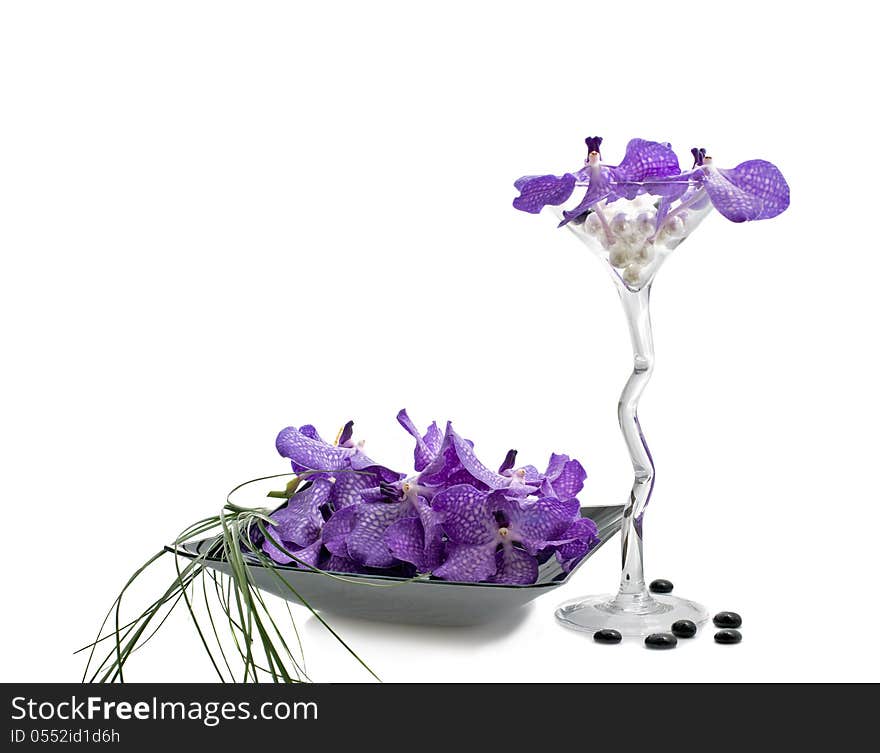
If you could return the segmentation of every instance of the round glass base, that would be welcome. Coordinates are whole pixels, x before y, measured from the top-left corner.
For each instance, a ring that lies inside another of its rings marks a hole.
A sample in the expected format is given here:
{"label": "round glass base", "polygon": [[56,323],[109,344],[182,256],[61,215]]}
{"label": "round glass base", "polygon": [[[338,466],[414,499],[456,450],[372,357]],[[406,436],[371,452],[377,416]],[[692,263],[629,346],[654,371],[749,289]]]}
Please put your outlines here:
{"label": "round glass base", "polygon": [[700,626],[707,622],[709,615],[704,607],[694,602],[671,595],[651,594],[634,595],[612,594],[578,598],[564,603],[556,610],[556,618],[565,627],[591,633],[601,629],[613,629],[628,637],[640,637],[659,632],[669,632],[673,623],[679,620],[689,619]]}

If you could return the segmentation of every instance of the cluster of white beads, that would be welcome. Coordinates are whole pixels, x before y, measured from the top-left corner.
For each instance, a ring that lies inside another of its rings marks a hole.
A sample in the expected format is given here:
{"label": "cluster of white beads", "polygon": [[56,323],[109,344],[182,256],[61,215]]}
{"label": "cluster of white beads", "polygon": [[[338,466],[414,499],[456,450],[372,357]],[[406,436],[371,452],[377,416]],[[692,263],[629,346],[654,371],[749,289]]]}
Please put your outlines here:
{"label": "cluster of white beads", "polygon": [[630,285],[637,285],[643,278],[646,269],[652,265],[656,254],[655,244],[665,245],[672,244],[684,237],[687,231],[685,216],[675,215],[664,221],[658,232],[655,227],[656,219],[655,199],[647,195],[640,195],[631,201],[619,200],[609,204],[600,201],[587,216],[582,232],[599,242],[608,253],[610,264],[621,271],[623,279]]}

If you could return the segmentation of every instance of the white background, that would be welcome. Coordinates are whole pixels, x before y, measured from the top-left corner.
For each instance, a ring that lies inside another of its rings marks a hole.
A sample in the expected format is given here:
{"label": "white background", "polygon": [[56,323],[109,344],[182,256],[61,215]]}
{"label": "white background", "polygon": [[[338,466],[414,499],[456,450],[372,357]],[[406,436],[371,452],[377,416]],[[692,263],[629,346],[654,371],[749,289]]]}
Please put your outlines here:
{"label": "white background", "polygon": [[[336,626],[386,680],[878,680],[877,312],[876,120],[873,115],[876,41],[863,3],[571,3],[205,3],[9,2],[0,10],[0,306],[2,337],[3,680],[77,680],[83,664],[71,651],[88,639],[131,570],[191,521],[218,512],[226,491],[240,480],[287,469],[272,445],[281,427],[313,421],[327,436],[351,416],[371,455],[405,470],[412,445],[393,417],[405,405],[419,424],[452,418],[490,465],[516,446],[522,460],[542,465],[554,449],[580,457],[590,473],[583,504],[622,503],[632,474],[616,422],[616,398],[630,368],[629,343],[615,291],[599,262],[548,215],[527,216],[510,208],[518,175],[570,170],[582,164],[585,135],[602,134],[604,158],[616,163],[631,136],[671,141],[683,159],[693,145],[706,146],[721,167],[760,157],[777,163],[791,184],[792,209],[773,221],[737,226],[713,215],[664,267],[652,296],[658,365],[640,414],[658,466],[657,489],[645,525],[648,575],[673,579],[680,594],[745,615],[741,646],[716,647],[709,633],[671,653],[653,654],[636,643],[604,648],[556,626],[551,615],[557,601],[614,587],[618,563],[616,539],[554,594],[542,597],[516,624],[453,631],[336,620]],[[182,613],[130,664],[129,680],[210,680],[214,675]],[[369,678],[302,613],[311,673],[321,681]]]}

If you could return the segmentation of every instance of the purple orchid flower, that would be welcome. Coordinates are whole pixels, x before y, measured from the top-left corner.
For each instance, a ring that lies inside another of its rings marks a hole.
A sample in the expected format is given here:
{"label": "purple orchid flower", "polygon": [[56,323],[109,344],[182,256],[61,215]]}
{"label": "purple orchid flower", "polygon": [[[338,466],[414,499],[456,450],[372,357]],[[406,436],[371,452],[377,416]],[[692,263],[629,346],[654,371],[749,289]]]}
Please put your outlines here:
{"label": "purple orchid flower", "polygon": [[475,456],[472,442],[459,436],[448,422],[443,434],[434,421],[423,435],[402,409],[397,420],[415,440],[414,463],[417,474],[408,478],[372,461],[352,438],[352,422],[347,423],[333,444],[323,440],[313,426],[289,427],[280,433],[275,446],[300,475],[308,471],[308,482],[272,515],[267,537],[255,541],[276,562],[342,572],[428,573],[445,579],[523,584],[536,582],[539,565],[555,555],[564,570],[572,567],[597,543],[595,525],[580,520],[577,496],[587,475],[580,464],[566,455],[552,454],[545,473],[530,465],[516,466],[517,451],[510,450],[496,474]]}
{"label": "purple orchid flower", "polygon": [[563,500],[567,500],[576,497],[581,491],[588,474],[579,461],[572,459],[567,455],[552,453],[547,469],[542,478],[541,492],[542,496],[552,496]]}
{"label": "purple orchid flower", "polygon": [[601,137],[588,137],[586,141],[589,153],[583,169],[562,175],[524,176],[513,184],[521,194],[512,201],[516,209],[536,214],[547,205],[558,206],[565,203],[577,188],[587,188],[583,197],[574,209],[564,211],[561,225],[582,221],[599,202],[610,204],[619,199],[631,200],[644,193],[652,194],[664,200],[657,214],[658,228],[672,201],[679,199],[689,207],[696,207],[700,201],[707,200],[727,219],[736,222],[773,218],[789,207],[790,195],[789,187],[778,168],[766,160],[750,160],[730,169],[717,168],[702,148],[693,148],[694,168],[688,172],[681,172],[677,157],[669,144],[638,139],[629,142],[622,162],[616,166],[606,166],[601,161]]}
{"label": "purple orchid flower", "polygon": [[570,572],[575,565],[599,543],[598,529],[595,523],[588,518],[581,517],[573,521],[557,540],[546,542],[548,552],[555,552],[556,557],[564,572]]}
{"label": "purple orchid flower", "polygon": [[416,471],[422,471],[435,459],[440,450],[443,440],[443,434],[437,425],[436,421],[432,422],[423,437],[419,432],[408,415],[406,409],[401,409],[397,415],[397,420],[400,424],[416,441],[416,446],[414,452],[414,467]]}
{"label": "purple orchid flower", "polygon": [[545,205],[560,205],[566,202],[578,187],[585,187],[586,191],[582,199],[574,209],[564,212],[564,218],[560,225],[583,218],[595,204],[601,201],[611,202],[620,198],[632,199],[641,191],[639,183],[681,173],[677,157],[669,144],[638,139],[633,139],[628,143],[625,156],[618,166],[610,166],[602,164],[600,155],[601,137],[587,137],[588,156],[583,168],[574,173],[567,173],[559,177],[551,175],[535,176],[526,176],[516,181],[514,185],[521,193],[513,202],[514,207],[523,211],[538,214]]}
{"label": "purple orchid flower", "polygon": [[505,472],[493,472],[476,457],[472,442],[463,438],[454,431],[451,422],[448,422],[439,451],[415,479],[416,485],[429,491],[464,483],[483,490],[497,490],[504,489],[513,494],[526,494],[537,490],[540,482],[535,474],[530,481],[527,467],[514,470],[502,468]]}
{"label": "purple orchid flower", "polygon": [[484,491],[466,484],[459,484],[446,489],[434,498],[434,510],[442,514],[444,530],[448,538],[445,562],[434,570],[434,575],[443,579],[468,582],[486,581],[513,584],[532,584],[538,579],[538,554],[569,531],[573,520],[579,513],[579,504],[574,498],[564,502],[550,497],[531,500],[509,496],[498,490]]}
{"label": "purple orchid flower", "polygon": [[325,539],[328,550],[340,556],[344,556],[365,567],[382,568],[394,566],[400,562],[410,563],[420,572],[429,572],[438,564],[441,553],[441,533],[436,516],[426,498],[420,495],[418,487],[408,482],[385,485],[364,491],[361,501],[334,514],[325,526]]}
{"label": "purple orchid flower", "polygon": [[518,477],[518,481],[530,491],[540,489],[540,496],[553,497],[564,500],[574,498],[582,490],[587,474],[580,462],[572,459],[567,455],[552,454],[545,472],[541,474],[533,464],[515,468],[516,450],[509,450],[499,470],[500,475],[512,478]]}
{"label": "purple orchid flower", "polygon": [[291,460],[291,465],[296,474],[306,471],[317,472],[331,479],[333,484],[330,494],[329,501],[334,510],[360,501],[362,492],[379,484],[400,480],[405,476],[373,461],[363,452],[363,442],[355,443],[352,438],[354,422],[348,421],[340,432],[335,443],[331,444],[323,440],[311,424],[301,427],[287,427],[280,432],[276,440],[276,448],[281,455]]}
{"label": "purple orchid flower", "polygon": [[[696,204],[701,198],[706,199],[726,218],[736,223],[774,218],[787,209],[790,203],[790,189],[780,170],[770,162],[758,159],[744,162],[731,169],[715,167],[712,158],[706,155],[706,148],[692,148],[695,168],[670,180],[662,178],[645,181],[641,187],[649,193],[665,194],[667,203],[680,195],[683,203]],[[669,190],[679,185],[678,193]],[[684,194],[689,188],[690,197]]]}

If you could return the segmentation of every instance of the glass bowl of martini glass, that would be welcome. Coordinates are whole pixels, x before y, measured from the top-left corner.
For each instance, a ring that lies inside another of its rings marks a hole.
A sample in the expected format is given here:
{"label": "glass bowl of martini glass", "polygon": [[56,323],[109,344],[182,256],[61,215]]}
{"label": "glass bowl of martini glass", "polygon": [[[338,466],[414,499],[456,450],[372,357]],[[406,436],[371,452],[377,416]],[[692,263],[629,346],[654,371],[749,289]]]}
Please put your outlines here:
{"label": "glass bowl of martini glass", "polygon": [[765,160],[750,160],[730,169],[717,168],[704,148],[692,148],[692,169],[682,171],[676,154],[668,143],[631,139],[620,165],[604,164],[601,154],[601,137],[586,138],[588,156],[579,170],[561,175],[535,175],[522,177],[514,185],[520,192],[513,207],[534,214],[549,206],[565,226],[603,260],[617,288],[628,326],[633,350],[633,370],[622,391],[618,405],[618,420],[634,469],[633,485],[625,502],[621,532],[621,574],[618,592],[582,597],[561,604],[555,615],[565,627],[590,632],[611,628],[628,637],[668,631],[674,621],[686,619],[700,625],[708,620],[708,611],[699,603],[675,596],[648,592],[644,574],[643,549],[643,520],[654,486],[654,463],[638,418],[638,403],[655,366],[649,305],[651,288],[658,270],[666,259],[714,209],[728,220],[739,222],[775,217],[789,206],[789,188],[779,169]]}

